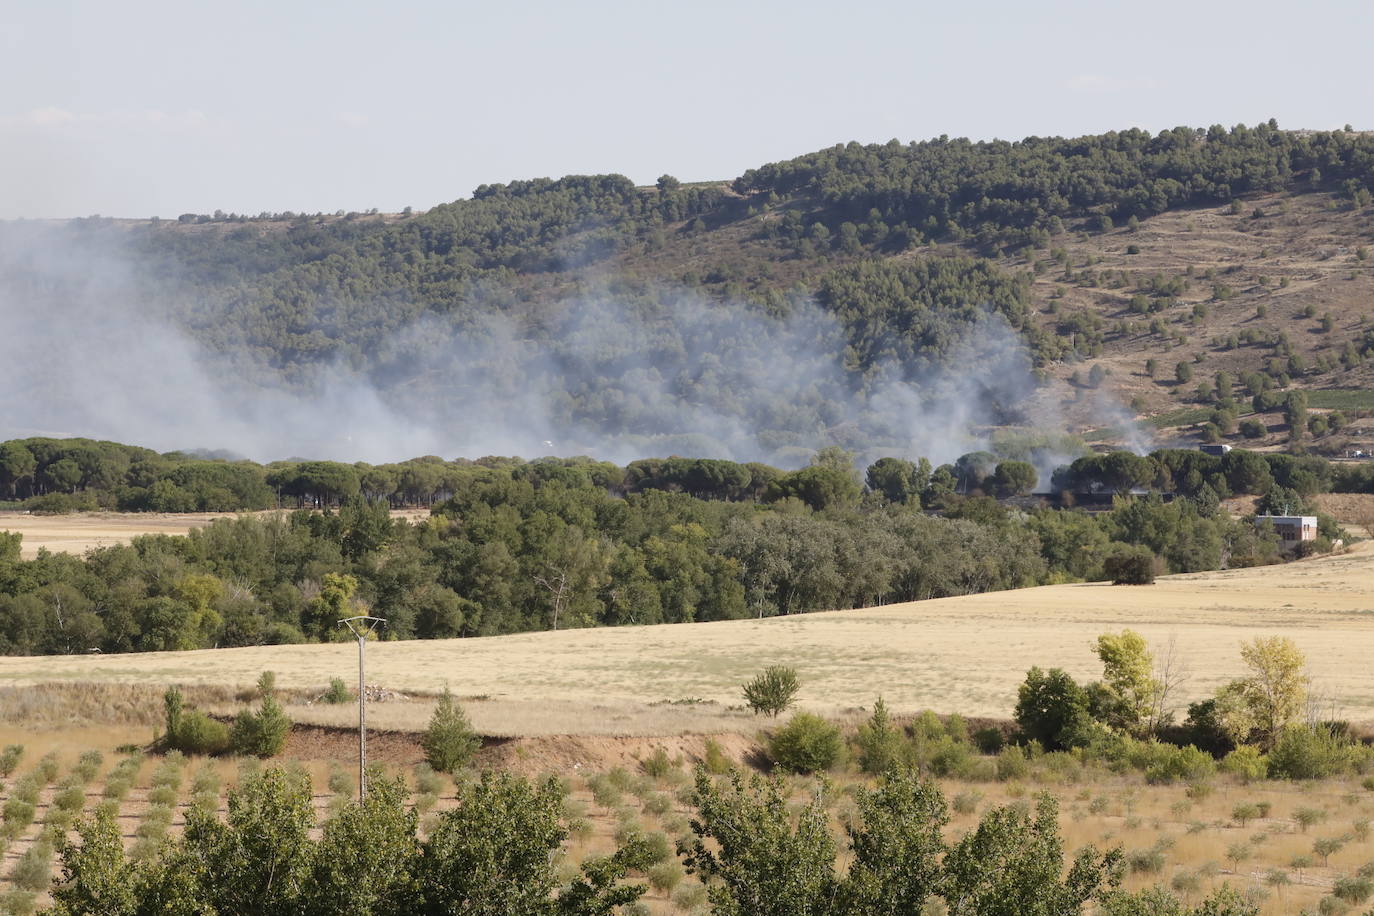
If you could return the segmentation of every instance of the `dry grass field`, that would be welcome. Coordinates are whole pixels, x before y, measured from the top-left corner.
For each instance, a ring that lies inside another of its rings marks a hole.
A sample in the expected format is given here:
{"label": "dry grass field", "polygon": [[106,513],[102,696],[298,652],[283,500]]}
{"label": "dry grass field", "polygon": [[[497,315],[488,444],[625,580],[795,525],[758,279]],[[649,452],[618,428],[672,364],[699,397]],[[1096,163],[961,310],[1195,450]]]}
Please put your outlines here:
{"label": "dry grass field", "polygon": [[[1309,655],[1320,691],[1335,714],[1362,723],[1374,720],[1374,676],[1368,663],[1374,643],[1374,544],[1365,542],[1345,554],[1270,567],[1163,577],[1150,587],[1072,584],[871,608],[758,620],[534,633],[479,639],[373,643],[368,650],[368,681],[397,690],[430,694],[445,687],[470,701],[475,723],[489,735],[563,734],[658,735],[734,730],[749,720],[739,709],[739,684],[767,664],[795,665],[803,682],[802,705],[833,714],[867,706],[881,693],[895,710],[1006,717],[1028,666],[1063,667],[1079,679],[1100,673],[1091,645],[1097,634],[1130,626],[1160,647],[1172,639],[1192,673],[1183,698],[1201,697],[1240,672],[1238,645],[1258,635],[1289,635]],[[284,687],[322,691],[331,677],[355,678],[356,645],[341,643],[110,656],[0,658],[0,680],[12,684],[66,681],[156,684],[251,685],[261,670],[273,669]],[[416,727],[426,712],[410,703],[378,705],[378,726]]]}
{"label": "dry grass field", "polygon": [[[26,559],[33,559],[41,547],[53,552],[82,554],[91,549],[129,542],[135,536],[147,534],[185,535],[193,528],[202,527],[217,518],[233,517],[233,513],[128,513],[112,512],[78,513],[67,515],[37,515],[16,511],[2,511],[0,515],[0,531],[19,532],[23,537],[20,554]],[[410,520],[428,516],[428,509],[393,510],[392,517]]]}

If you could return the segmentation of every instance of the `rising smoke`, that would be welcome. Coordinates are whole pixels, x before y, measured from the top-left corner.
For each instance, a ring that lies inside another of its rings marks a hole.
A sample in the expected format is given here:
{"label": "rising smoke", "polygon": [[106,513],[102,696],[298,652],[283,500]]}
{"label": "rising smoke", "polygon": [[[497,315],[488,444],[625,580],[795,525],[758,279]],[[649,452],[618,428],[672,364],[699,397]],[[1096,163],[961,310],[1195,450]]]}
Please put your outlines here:
{"label": "rising smoke", "polygon": [[[843,364],[847,341],[835,318],[812,304],[799,304],[783,317],[770,317],[748,306],[711,304],[688,295],[664,297],[655,307],[595,295],[566,303],[536,332],[493,310],[459,323],[437,315],[416,320],[362,359],[331,361],[285,379],[246,346],[212,351],[181,326],[182,309],[147,292],[138,263],[112,245],[38,227],[10,226],[0,231],[0,384],[8,395],[0,417],[0,439],[37,435],[102,437],[158,449],[218,449],[264,461],[295,456],[376,463],[435,453],[446,458],[494,455],[586,454],[617,462],[674,454],[764,461],[786,467],[804,464],[813,449],[833,444],[854,448],[870,459],[879,455],[925,456],[938,463],[987,446],[987,428],[1012,422],[1063,433],[1063,417],[1036,408],[1030,362],[1020,336],[994,315],[965,327],[944,358],[913,373],[911,366],[880,364],[861,376]],[[1040,456],[1043,481],[1058,456]]]}

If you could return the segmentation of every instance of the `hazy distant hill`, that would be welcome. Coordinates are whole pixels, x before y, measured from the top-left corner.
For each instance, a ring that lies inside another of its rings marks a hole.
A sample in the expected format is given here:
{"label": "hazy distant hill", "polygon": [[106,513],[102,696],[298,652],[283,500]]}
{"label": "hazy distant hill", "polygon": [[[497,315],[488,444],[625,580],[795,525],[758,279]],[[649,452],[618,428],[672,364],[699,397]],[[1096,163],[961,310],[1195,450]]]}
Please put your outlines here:
{"label": "hazy distant hill", "polygon": [[[1222,435],[1234,435],[1256,390],[1366,388],[1366,306],[1374,301],[1374,275],[1365,249],[1374,234],[1374,137],[1361,132],[1285,132],[1270,125],[980,143],[945,138],[912,144],[842,145],[750,170],[730,183],[683,185],[668,176],[643,189],[621,176],[573,176],[481,186],[471,197],[415,214],[220,214],[159,221],[80,220],[66,226],[6,226],[6,287],[29,299],[91,294],[91,279],[69,265],[117,260],[119,295],[167,316],[241,375],[264,385],[320,386],[319,368],[359,374],[388,401],[537,402],[552,436],[589,441],[608,428],[653,453],[655,437],[702,434],[693,452],[732,442],[716,414],[683,428],[667,417],[709,403],[757,440],[735,456],[756,457],[780,448],[901,443],[907,431],[882,428],[893,396],[977,401],[981,408],[957,419],[989,424],[1035,422],[1027,405],[1011,405],[992,377],[959,375],[970,366],[1002,366],[1004,332],[1020,338],[1039,379],[1067,383],[1044,391],[1036,405],[1083,427],[1112,425],[1102,392],[1167,425],[1215,421]],[[1361,393],[1311,395],[1310,406],[1372,407]],[[36,264],[14,257],[20,235],[46,253]],[[1261,443],[1286,437],[1280,415],[1271,409]],[[778,370],[797,353],[813,384]],[[474,415],[436,409],[450,426],[474,426]],[[1319,443],[1339,450],[1346,441],[1322,435]]]}

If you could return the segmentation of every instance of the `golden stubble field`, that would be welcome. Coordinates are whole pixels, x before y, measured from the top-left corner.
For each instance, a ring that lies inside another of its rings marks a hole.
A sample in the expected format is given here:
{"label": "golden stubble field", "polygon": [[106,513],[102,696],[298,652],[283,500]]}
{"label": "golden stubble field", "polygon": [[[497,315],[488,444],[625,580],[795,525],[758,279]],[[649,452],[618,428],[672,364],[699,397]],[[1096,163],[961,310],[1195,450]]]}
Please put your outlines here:
{"label": "golden stubble field", "polygon": [[[561,734],[662,735],[748,729],[750,718],[739,709],[739,685],[767,664],[784,663],[797,667],[803,684],[799,703],[815,711],[852,714],[881,694],[896,711],[932,710],[969,716],[1008,717],[1027,668],[1060,666],[1082,680],[1101,673],[1091,645],[1099,633],[1131,626],[1160,649],[1172,640],[1191,673],[1179,700],[1200,698],[1240,672],[1240,642],[1262,635],[1288,635],[1306,652],[1326,712],[1360,723],[1374,722],[1374,546],[1365,541],[1348,553],[1271,567],[1163,577],[1151,586],[1067,585],[761,620],[531,633],[492,638],[370,643],[367,680],[389,688],[431,694],[446,687],[468,701],[475,725],[487,734],[508,736]],[[108,656],[0,658],[0,683],[29,684],[55,680],[150,684],[251,685],[262,670],[274,670],[283,687],[322,691],[331,677],[356,680],[356,643]],[[421,727],[427,714],[427,703],[378,704],[377,726]],[[314,709],[319,721],[346,720],[345,709]]]}
{"label": "golden stubble field", "polygon": [[[186,535],[191,529],[205,526],[215,519],[235,517],[235,513],[132,513],[110,512],[76,513],[68,515],[37,515],[16,511],[1,511],[0,516],[0,531],[18,532],[22,535],[21,554],[24,559],[33,559],[41,547],[53,552],[82,554],[91,549],[127,543],[135,536],[149,534]],[[392,510],[392,518],[404,518],[411,521],[430,515],[427,509]]]}

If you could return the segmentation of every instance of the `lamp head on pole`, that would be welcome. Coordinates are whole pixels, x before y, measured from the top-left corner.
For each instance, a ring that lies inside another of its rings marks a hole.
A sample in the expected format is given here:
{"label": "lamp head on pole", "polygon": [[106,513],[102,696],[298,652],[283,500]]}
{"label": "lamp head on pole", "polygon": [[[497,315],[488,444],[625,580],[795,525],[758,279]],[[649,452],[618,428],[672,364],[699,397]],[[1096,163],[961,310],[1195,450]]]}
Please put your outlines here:
{"label": "lamp head on pole", "polygon": [[387,619],[363,615],[338,620],[337,623],[347,626],[357,639],[364,639],[382,625],[386,623]]}

